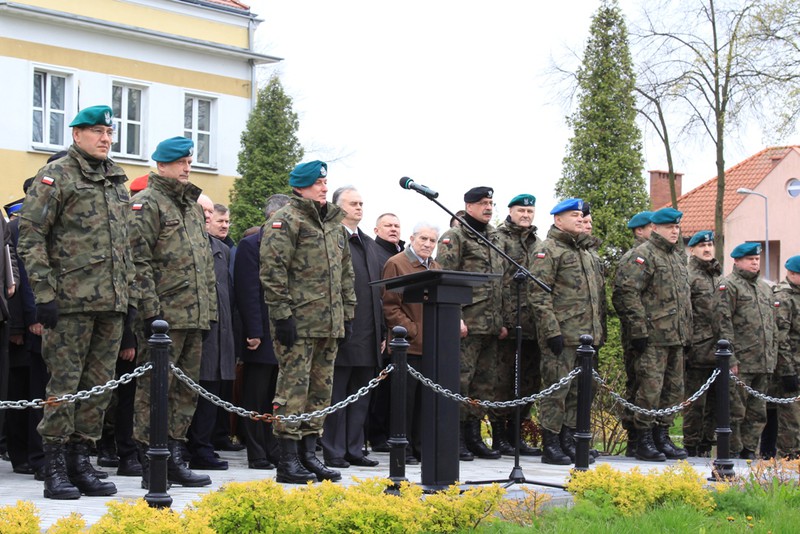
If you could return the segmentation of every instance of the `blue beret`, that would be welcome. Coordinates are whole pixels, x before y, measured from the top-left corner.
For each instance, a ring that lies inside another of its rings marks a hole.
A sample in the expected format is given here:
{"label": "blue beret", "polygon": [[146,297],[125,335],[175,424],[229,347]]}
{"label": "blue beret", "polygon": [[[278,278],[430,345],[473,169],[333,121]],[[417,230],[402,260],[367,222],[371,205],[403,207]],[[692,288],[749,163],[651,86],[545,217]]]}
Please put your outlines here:
{"label": "blue beret", "polygon": [[9,218],[14,214],[18,213],[22,208],[24,198],[4,205],[4,208]]}
{"label": "blue beret", "polygon": [[639,228],[651,223],[651,217],[654,213],[651,211],[642,211],[633,216],[629,221],[626,228],[632,229]]}
{"label": "blue beret", "polygon": [[680,224],[683,213],[672,208],[662,208],[651,215],[651,222],[658,225],[665,224]]}
{"label": "blue beret", "polygon": [[704,242],[714,242],[714,235],[713,231],[706,230],[704,231],[700,231],[694,234],[688,243],[688,247],[692,247],[699,243]]}
{"label": "blue beret", "polygon": [[551,215],[556,215],[563,212],[568,211],[583,211],[584,205],[584,200],[577,198],[569,198],[562,201],[555,206],[550,212]]}
{"label": "blue beret", "polygon": [[464,203],[475,203],[480,201],[484,198],[493,198],[493,189],[489,187],[475,187],[467,191],[464,195]]}
{"label": "blue beret", "polygon": [[536,199],[535,196],[528,194],[521,194],[516,196],[509,202],[508,207],[517,206],[535,206]]}
{"label": "blue beret", "polygon": [[113,113],[111,108],[105,105],[98,105],[82,109],[68,126],[73,127],[85,127],[98,125],[109,126],[113,126]]}
{"label": "blue beret", "polygon": [[299,164],[290,173],[289,185],[293,187],[297,187],[301,188],[308,187],[314,184],[319,178],[323,178],[327,176],[327,164],[318,160],[308,162]]}
{"label": "blue beret", "polygon": [[159,143],[156,149],[152,155],[152,159],[157,162],[168,163],[192,155],[194,144],[192,140],[185,137],[179,136],[167,139]]}
{"label": "blue beret", "polygon": [[748,256],[753,256],[761,254],[761,247],[760,243],[754,242],[748,242],[739,245],[732,250],[731,255],[732,258],[737,259]]}
{"label": "blue beret", "polygon": [[797,273],[800,273],[800,254],[795,256],[791,257],[787,260],[785,264],[785,268],[790,271]]}

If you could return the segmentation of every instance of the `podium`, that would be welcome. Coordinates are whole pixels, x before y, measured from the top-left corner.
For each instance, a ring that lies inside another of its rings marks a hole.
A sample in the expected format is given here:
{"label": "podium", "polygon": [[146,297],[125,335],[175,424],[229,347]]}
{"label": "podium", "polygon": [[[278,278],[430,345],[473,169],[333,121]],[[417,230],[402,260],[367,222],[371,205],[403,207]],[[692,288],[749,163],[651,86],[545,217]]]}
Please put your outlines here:
{"label": "podium", "polygon": [[[472,302],[472,288],[501,275],[497,274],[439,270],[428,270],[375,282],[376,285],[384,285],[388,291],[402,292],[404,303],[423,303],[423,353],[421,373],[436,383],[454,392],[460,392],[460,332],[461,306]],[[435,392],[425,386],[422,391],[422,450],[421,485],[425,491],[441,491],[454,484],[459,478],[459,418],[460,404]]]}

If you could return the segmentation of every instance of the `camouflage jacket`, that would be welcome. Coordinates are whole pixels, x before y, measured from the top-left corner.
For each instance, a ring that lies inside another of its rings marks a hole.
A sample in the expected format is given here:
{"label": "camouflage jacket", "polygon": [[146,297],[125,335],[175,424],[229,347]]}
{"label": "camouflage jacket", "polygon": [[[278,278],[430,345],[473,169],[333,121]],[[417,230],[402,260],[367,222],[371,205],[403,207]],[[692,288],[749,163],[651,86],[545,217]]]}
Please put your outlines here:
{"label": "camouflage jacket", "polygon": [[606,271],[605,264],[598,252],[602,242],[598,237],[587,234],[577,237],[578,246],[586,250],[591,254],[594,261],[594,270],[592,274],[596,279],[596,282],[601,289],[601,293],[602,297],[599,303],[601,316],[602,334],[601,338],[594,338],[593,342],[594,346],[600,346],[604,345],[607,335],[607,326],[608,304],[606,292]]}
{"label": "camouflage jacket", "polygon": [[532,274],[552,288],[552,293],[536,290],[531,295],[538,336],[541,342],[562,334],[566,346],[577,346],[581,335],[587,334],[592,336],[595,344],[603,337],[602,308],[605,298],[605,293],[603,288],[598,282],[596,261],[591,253],[580,245],[586,234],[575,236],[552,226],[547,237],[537,249],[531,269]]}
{"label": "camouflage jacket", "polygon": [[216,280],[211,250],[202,209],[196,202],[201,190],[191,183],[183,184],[176,179],[166,178],[151,171],[148,178],[148,186],[131,198],[131,247],[136,268],[137,283],[141,289],[139,313],[142,318],[150,318],[160,313],[173,329],[209,329],[209,322],[217,320]]}
{"label": "camouflage jacket", "polygon": [[777,361],[775,373],[779,376],[800,375],[800,287],[786,280],[774,288],[774,295],[779,304],[776,309],[777,343]]}
{"label": "camouflage jacket", "polygon": [[[504,270],[504,259],[470,231],[461,227],[454,227],[446,231],[439,239],[436,260],[444,270],[449,270],[479,273],[491,273],[502,274]],[[472,302],[462,306],[462,318],[467,326],[469,334],[484,335],[498,335],[503,326],[502,309],[503,302],[501,277],[490,278],[487,283],[474,286]],[[495,244],[498,244],[498,235],[493,226],[487,225],[484,235]]]}
{"label": "camouflage jacket", "polygon": [[733,272],[720,281],[715,296],[714,331],[718,339],[725,339],[731,342],[734,355],[729,365],[738,365],[740,373],[772,373],[776,364],[776,328],[773,307],[775,301],[771,290],[767,283],[759,279],[758,274],[742,270],[734,266]]}
{"label": "camouflage jacket", "polygon": [[124,184],[127,179],[123,170],[110,159],[93,168],[87,160],[88,156],[73,145],[65,156],[40,168],[23,204],[18,251],[24,263],[37,304],[56,300],[60,313],[126,311],[129,301],[135,305],[134,270],[128,241],[128,192]]}
{"label": "camouflage jacket", "polygon": [[[499,247],[510,257],[526,269],[530,270],[533,260],[535,249],[541,242],[536,235],[536,226],[524,227],[515,224],[508,218],[496,228],[499,238]],[[517,290],[518,284],[513,280],[518,268],[514,265],[509,263],[506,267],[502,280],[503,314],[503,324],[508,328],[510,335],[517,324]],[[531,296],[535,291],[542,291],[537,284],[528,278],[520,286],[520,323],[524,339],[536,339],[536,333]]]}
{"label": "camouflage jacket", "polygon": [[[622,307],[622,303],[620,299],[621,295],[617,292],[612,292],[612,305],[617,312],[620,321],[622,341],[624,345],[630,341],[630,327],[624,314],[620,313],[619,311]],[[631,261],[631,257],[635,258],[636,251],[639,246],[648,241],[635,235],[635,241],[633,247],[626,251],[619,260],[618,265],[626,264]],[[619,272],[617,272],[615,276],[619,276]],[[617,283],[615,277],[615,284]]]}
{"label": "camouflage jacket", "polygon": [[345,213],[337,206],[327,202],[323,218],[318,204],[308,199],[292,197],[289,204],[277,211],[265,225],[260,248],[260,278],[271,320],[294,317],[299,337],[344,337],[344,322],[354,319],[356,301],[353,269],[347,231],[341,223]]}
{"label": "camouflage jacket", "polygon": [[693,347],[702,348],[703,352],[692,350],[689,355],[692,363],[699,365],[716,365],[716,360],[714,350],[716,346],[712,321],[715,312],[714,301],[715,292],[721,278],[722,268],[717,260],[705,261],[690,255],[688,267],[691,296],[693,324],[692,341]]}
{"label": "camouflage jacket", "polygon": [[673,244],[654,232],[648,241],[637,247],[625,263],[619,263],[614,286],[614,301],[617,312],[629,325],[631,339],[648,338],[650,343],[656,346],[690,346],[692,333],[692,310],[686,257],[680,244]]}

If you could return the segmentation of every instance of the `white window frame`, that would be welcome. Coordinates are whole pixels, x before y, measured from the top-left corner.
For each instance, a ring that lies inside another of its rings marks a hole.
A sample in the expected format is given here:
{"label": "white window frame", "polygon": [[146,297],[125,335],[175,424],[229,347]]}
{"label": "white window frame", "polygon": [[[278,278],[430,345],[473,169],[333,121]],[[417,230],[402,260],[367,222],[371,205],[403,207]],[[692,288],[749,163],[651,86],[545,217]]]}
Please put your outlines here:
{"label": "white window frame", "polygon": [[[61,150],[71,145],[72,142],[68,125],[73,117],[74,101],[73,94],[74,72],[50,66],[40,65],[33,65],[30,74],[30,96],[28,102],[31,110],[30,121],[30,133],[29,137],[32,147],[48,151]],[[63,108],[56,111],[51,110],[51,100],[50,81],[53,76],[64,78]],[[55,114],[61,114],[63,118],[61,137],[61,143],[51,143],[51,117]],[[38,74],[44,75],[42,99],[42,106],[34,106],[34,98],[35,92],[33,86],[35,78]],[[38,111],[42,115],[41,133],[41,141],[34,141],[34,135],[36,131],[33,120],[33,113]]]}
{"label": "white window frame", "polygon": [[[193,167],[213,169],[217,168],[216,157],[216,153],[217,137],[219,130],[217,126],[217,108],[219,100],[218,96],[196,92],[186,92],[183,99],[184,111],[182,120],[184,136],[192,139],[195,145],[193,159]],[[206,101],[210,103],[209,118],[209,130],[201,130],[198,126],[198,105],[199,101]],[[201,161],[202,154],[199,140],[199,136],[208,136],[208,161]],[[186,121],[186,114],[185,112],[187,99],[192,99],[192,118],[191,125],[187,128]]]}
{"label": "white window frame", "polygon": [[[147,136],[147,128],[149,84],[122,79],[113,79],[111,85],[111,96],[110,100],[113,108],[114,93],[114,87],[121,87],[123,91],[121,105],[121,117],[113,116],[114,128],[114,144],[119,143],[120,151],[112,150],[112,155],[116,158],[136,159],[137,160],[148,161],[146,144]],[[131,89],[141,91],[140,106],[140,117],[138,121],[128,118],[127,114],[128,90]],[[139,124],[139,154],[127,152],[127,128],[128,124]]]}

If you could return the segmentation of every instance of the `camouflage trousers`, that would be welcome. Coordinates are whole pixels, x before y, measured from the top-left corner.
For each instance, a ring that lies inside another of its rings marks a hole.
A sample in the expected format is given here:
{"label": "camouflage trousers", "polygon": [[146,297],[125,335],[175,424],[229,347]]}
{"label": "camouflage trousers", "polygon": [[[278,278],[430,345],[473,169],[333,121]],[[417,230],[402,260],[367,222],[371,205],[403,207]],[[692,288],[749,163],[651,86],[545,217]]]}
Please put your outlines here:
{"label": "camouflage trousers", "polygon": [[[460,348],[460,394],[474,399],[496,401],[496,394],[497,365],[498,351],[498,340],[496,335],[474,334],[461,339]],[[479,406],[467,405],[461,405],[460,416],[461,421],[481,419],[486,415],[487,410]]]}
{"label": "camouflage trousers", "polygon": [[[625,398],[628,402],[635,403],[638,386],[638,381],[635,368],[635,364],[638,354],[631,346],[629,333],[625,323],[621,323],[621,343],[623,351],[623,361],[626,379],[625,386]],[[629,431],[635,429],[634,418],[634,414],[632,411],[622,408],[619,413],[620,422],[623,428]]]}
{"label": "camouflage trousers", "polygon": [[[635,370],[638,381],[638,387],[635,398],[635,404],[641,408],[649,410],[668,408],[677,405],[683,401],[684,386],[684,351],[682,346],[660,346],[648,345],[645,351],[637,356],[635,363]],[[634,417],[635,427],[642,430],[655,426],[671,426],[674,420],[675,414],[661,417],[656,420],[652,416],[636,413]]]}
{"label": "camouflage trousers", "polygon": [[[275,415],[298,415],[323,409],[330,406],[331,400],[334,362],[338,349],[338,338],[299,338],[291,348],[287,349],[278,342],[274,342],[275,355],[279,365],[275,397],[273,402]],[[321,435],[325,417],[319,417],[306,422],[280,423],[276,421],[273,425],[273,433],[277,438],[299,440],[306,435]]]}
{"label": "camouflage trousers", "polygon": [[[198,396],[193,390],[176,378],[170,370],[168,377],[168,436],[170,440],[185,441],[196,407]],[[170,361],[192,380],[198,383],[202,346],[202,331],[198,329],[169,330],[168,335],[171,339],[170,352]],[[137,379],[137,386],[134,404],[134,439],[139,443],[150,444],[150,394],[152,370]],[[151,360],[151,351],[144,334],[137,335],[138,346],[137,367]]]}
{"label": "camouflage trousers", "polygon": [[[42,356],[51,375],[46,390],[47,397],[56,397],[105,384],[113,378],[123,330],[124,314],[113,312],[103,313],[84,313],[62,314],[54,329],[44,329],[42,343]],[[67,439],[82,440],[98,440],[101,436],[104,413],[111,397],[111,391],[98,395],[93,395],[87,400],[44,407],[42,419],[37,428],[45,443],[64,443]]]}
{"label": "camouflage trousers", "polygon": [[[716,403],[717,399],[715,383],[700,397],[684,411],[683,424],[684,445],[690,447],[709,446],[716,442]],[[692,395],[706,382],[713,372],[714,368],[689,366],[685,370],[685,383],[684,390],[687,395]]]}
{"label": "camouflage trousers", "polygon": [[[749,394],[742,387],[736,387],[731,397],[731,412],[730,416],[731,424],[731,454],[737,453],[744,449],[751,451],[757,451],[760,438],[767,420],[766,407],[766,401]],[[766,373],[739,373],[739,379],[752,388],[764,394],[768,391],[771,375]]]}
{"label": "camouflage trousers", "polygon": [[[516,354],[516,340],[512,333],[508,338],[498,341],[497,372],[495,392],[493,398],[497,400],[511,400],[515,398]],[[524,397],[540,391],[541,383],[541,375],[540,366],[541,354],[537,340],[523,340],[520,355],[520,383],[519,396]],[[506,409],[489,409],[490,420],[500,420],[510,416],[513,412],[512,408]],[[521,418],[526,418],[530,412],[531,404],[521,408]]]}
{"label": "camouflage trousers", "polygon": [[[561,431],[562,427],[576,428],[578,380],[573,378],[568,387],[562,387],[539,402],[540,426],[545,429],[557,434]],[[579,363],[577,352],[577,346],[565,346],[560,355],[556,355],[545,345],[540,345],[541,353],[541,379],[544,387],[549,387],[570,373]]]}
{"label": "camouflage trousers", "polygon": [[[776,404],[778,421],[777,445],[778,455],[781,457],[791,456],[796,457],[800,452],[800,403],[796,402],[789,404]],[[776,396],[786,398],[798,395],[798,392],[786,392],[781,386]]]}

